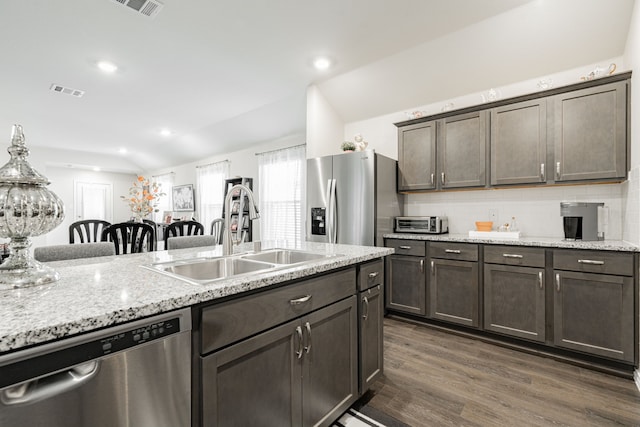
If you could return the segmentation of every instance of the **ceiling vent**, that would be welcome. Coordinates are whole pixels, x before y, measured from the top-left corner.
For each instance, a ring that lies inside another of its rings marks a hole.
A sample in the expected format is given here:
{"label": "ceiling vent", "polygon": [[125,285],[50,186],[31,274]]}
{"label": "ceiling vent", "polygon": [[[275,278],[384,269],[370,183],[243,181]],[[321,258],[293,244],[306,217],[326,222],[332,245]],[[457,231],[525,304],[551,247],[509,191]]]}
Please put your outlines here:
{"label": "ceiling vent", "polygon": [[85,94],[85,91],[75,89],[56,84],[52,84],[50,88],[52,91],[69,95],[80,98],[81,97]]}
{"label": "ceiling vent", "polygon": [[122,5],[126,6],[130,9],[148,17],[154,18],[159,12],[162,8],[163,4],[156,0],[111,0]]}

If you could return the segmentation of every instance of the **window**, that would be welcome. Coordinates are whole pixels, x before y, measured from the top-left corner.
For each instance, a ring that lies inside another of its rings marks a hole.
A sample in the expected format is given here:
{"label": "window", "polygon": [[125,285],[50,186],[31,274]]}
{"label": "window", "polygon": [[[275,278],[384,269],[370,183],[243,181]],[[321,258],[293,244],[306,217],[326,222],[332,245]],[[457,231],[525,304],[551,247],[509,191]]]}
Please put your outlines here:
{"label": "window", "polygon": [[303,144],[295,147],[258,154],[259,184],[258,195],[259,199],[261,239],[265,241],[284,240],[291,244],[297,244],[303,240],[302,219],[302,205],[306,174],[306,148]]}
{"label": "window", "polygon": [[172,211],[172,189],[174,181],[174,172],[169,173],[151,177],[152,180],[160,185],[160,191],[165,194],[159,198],[157,207],[158,211],[153,214],[153,220],[156,222],[165,222],[164,213]]}
{"label": "window", "polygon": [[229,177],[230,162],[227,160],[224,161],[197,167],[196,174],[196,207],[198,211],[198,216],[199,222],[205,226],[205,233],[208,234],[210,230],[210,225],[213,220],[222,217],[222,211],[224,200],[224,188],[225,180]]}

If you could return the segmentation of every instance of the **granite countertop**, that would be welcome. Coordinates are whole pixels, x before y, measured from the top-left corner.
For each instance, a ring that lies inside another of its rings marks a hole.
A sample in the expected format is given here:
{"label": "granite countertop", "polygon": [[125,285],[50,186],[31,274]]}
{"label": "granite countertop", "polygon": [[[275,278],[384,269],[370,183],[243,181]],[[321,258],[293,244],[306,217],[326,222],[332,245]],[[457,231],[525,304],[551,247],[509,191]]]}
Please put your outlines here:
{"label": "granite countertop", "polygon": [[[206,285],[189,283],[140,267],[146,264],[199,257],[222,256],[222,246],[196,248],[55,262],[47,263],[59,272],[61,280],[49,285],[20,289],[0,291],[0,311],[2,318],[0,325],[0,353],[11,351],[116,324],[209,301],[362,262],[391,254],[394,250],[386,248],[303,242],[296,249],[340,255],[308,263],[276,270],[219,280]],[[250,246],[235,248],[235,252],[242,252]]]}
{"label": "granite countertop", "polygon": [[588,241],[568,241],[556,238],[536,237],[522,237],[518,239],[502,239],[470,237],[465,234],[423,234],[401,233],[394,233],[390,234],[385,234],[383,238],[432,241],[474,243],[519,246],[526,246],[550,248],[558,248],[615,251],[620,252],[640,252],[640,247],[624,241],[620,240]]}

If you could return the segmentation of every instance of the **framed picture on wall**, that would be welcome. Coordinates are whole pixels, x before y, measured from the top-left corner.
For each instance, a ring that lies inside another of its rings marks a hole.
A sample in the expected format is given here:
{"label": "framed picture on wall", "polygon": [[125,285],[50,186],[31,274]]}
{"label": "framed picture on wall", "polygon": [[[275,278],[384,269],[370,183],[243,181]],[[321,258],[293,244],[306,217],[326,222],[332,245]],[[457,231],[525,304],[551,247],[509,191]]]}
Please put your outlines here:
{"label": "framed picture on wall", "polygon": [[186,184],[172,187],[173,211],[184,212],[193,212],[195,209],[194,195],[193,184]]}

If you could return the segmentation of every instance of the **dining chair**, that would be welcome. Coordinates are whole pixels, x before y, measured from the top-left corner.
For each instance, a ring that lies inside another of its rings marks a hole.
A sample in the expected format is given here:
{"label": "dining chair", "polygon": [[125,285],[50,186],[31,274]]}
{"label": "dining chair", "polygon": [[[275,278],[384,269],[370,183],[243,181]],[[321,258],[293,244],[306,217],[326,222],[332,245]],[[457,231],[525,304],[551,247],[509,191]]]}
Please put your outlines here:
{"label": "dining chair", "polygon": [[220,244],[218,241],[216,236],[206,235],[194,235],[192,236],[174,236],[167,242],[168,250],[177,249],[208,246],[214,246]]}
{"label": "dining chair", "polygon": [[105,220],[90,219],[86,220],[82,220],[72,223],[69,227],[69,244],[80,243],[85,243],[100,242],[102,237],[102,233],[105,228],[111,225],[111,223]]}
{"label": "dining chair", "polygon": [[154,250],[157,251],[158,239],[160,227],[155,221],[147,219],[142,219],[143,223],[147,224],[152,226],[154,231]]}
{"label": "dining chair", "polygon": [[168,240],[173,237],[182,236],[204,235],[204,226],[200,223],[196,221],[190,220],[185,221],[177,221],[170,224],[165,228],[164,235],[165,249],[169,248],[168,247]]}
{"label": "dining chair", "polygon": [[126,222],[111,225],[103,231],[102,239],[106,241],[111,241],[115,248],[116,255],[131,253],[150,252],[156,250],[155,239],[155,232],[153,227],[149,224],[136,222]]}
{"label": "dining chair", "polygon": [[116,253],[114,245],[109,242],[92,242],[81,244],[69,244],[45,246],[34,248],[34,257],[37,261],[44,262],[85,258],[115,255]]}
{"label": "dining chair", "polygon": [[216,238],[217,244],[221,244],[222,242],[222,237],[224,229],[224,219],[222,218],[217,218],[212,221],[210,227],[210,234]]}

